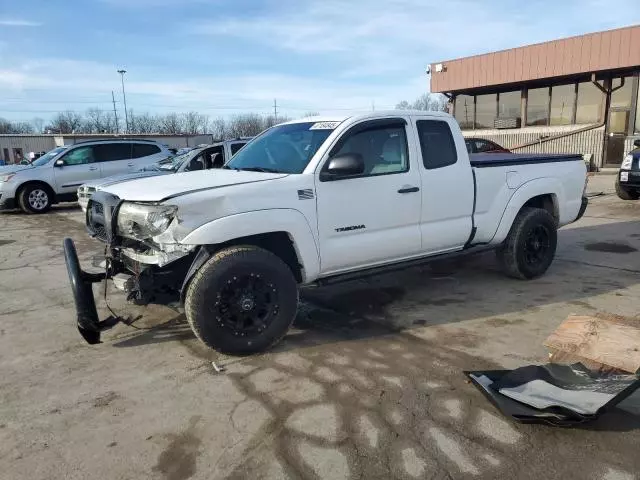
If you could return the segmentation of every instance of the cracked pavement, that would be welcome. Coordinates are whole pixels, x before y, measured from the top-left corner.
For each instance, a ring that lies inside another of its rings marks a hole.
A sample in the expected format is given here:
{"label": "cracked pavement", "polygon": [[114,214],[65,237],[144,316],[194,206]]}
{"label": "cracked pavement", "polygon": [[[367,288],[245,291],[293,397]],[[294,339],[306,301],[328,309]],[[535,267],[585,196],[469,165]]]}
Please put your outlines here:
{"label": "cracked pavement", "polygon": [[[635,395],[596,422],[573,430],[508,422],[464,377],[463,370],[520,366],[545,361],[544,339],[567,315],[609,313],[640,318],[640,203],[622,202],[610,194],[613,176],[592,179],[590,189],[609,194],[593,198],[584,220],[561,230],[557,258],[547,276],[529,283],[503,278],[489,255],[460,259],[341,285],[305,290],[294,328],[278,347],[264,355],[242,358],[221,356],[197,342],[180,312],[164,307],[133,307],[110,291],[108,301],[115,311],[141,317],[133,328],[122,324],[105,334],[103,345],[86,346],[75,329],[73,304],[62,254],[62,238],[72,236],[85,267],[103,246],[85,235],[79,208],[65,204],[44,217],[9,213],[0,216],[0,478],[21,479],[281,479],[373,479],[558,478],[632,480],[640,470],[640,395]],[[225,367],[224,373],[215,373],[211,361]],[[98,305],[103,317],[108,315],[101,297]]]}

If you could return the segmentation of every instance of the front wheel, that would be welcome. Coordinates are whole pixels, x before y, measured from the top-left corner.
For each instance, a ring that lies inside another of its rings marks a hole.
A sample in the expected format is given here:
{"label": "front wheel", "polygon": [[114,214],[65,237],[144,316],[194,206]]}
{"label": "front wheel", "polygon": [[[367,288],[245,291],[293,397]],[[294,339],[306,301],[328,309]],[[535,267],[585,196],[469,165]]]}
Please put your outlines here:
{"label": "front wheel", "polygon": [[208,346],[223,353],[245,355],[264,351],[278,342],[286,333],[297,313],[298,293],[296,281],[290,267],[273,253],[254,246],[234,246],[219,251],[200,268],[188,286],[185,299],[185,313],[191,328],[199,339]]}
{"label": "front wheel", "polygon": [[630,189],[621,185],[619,181],[620,180],[616,180],[615,185],[615,190],[618,197],[623,200],[636,200],[640,199],[640,190]]}
{"label": "front wheel", "polygon": [[520,279],[532,279],[543,275],[552,263],[555,255],[557,244],[557,225],[553,216],[547,210],[527,207],[522,209],[516,217],[507,237],[496,253],[503,270],[509,276]]}
{"label": "front wheel", "polygon": [[21,209],[26,213],[45,213],[51,208],[52,200],[50,191],[44,186],[35,184],[37,185],[27,185],[21,190],[18,196],[18,202]]}

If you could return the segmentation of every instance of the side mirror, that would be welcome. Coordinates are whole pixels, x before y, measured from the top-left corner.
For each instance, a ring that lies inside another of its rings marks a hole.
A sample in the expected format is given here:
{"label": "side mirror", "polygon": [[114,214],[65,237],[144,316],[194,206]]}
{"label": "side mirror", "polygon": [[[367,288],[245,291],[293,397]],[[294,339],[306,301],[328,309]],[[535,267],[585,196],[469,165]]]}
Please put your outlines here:
{"label": "side mirror", "polygon": [[337,155],[329,159],[327,167],[320,175],[320,179],[324,181],[329,181],[344,177],[363,174],[365,166],[363,157],[357,153],[344,153],[346,154]]}
{"label": "side mirror", "polygon": [[54,166],[57,167],[61,167],[65,166],[65,161],[63,159],[59,159],[55,161]]}
{"label": "side mirror", "polygon": [[636,139],[633,144],[634,144],[635,147],[640,148],[640,139]]}

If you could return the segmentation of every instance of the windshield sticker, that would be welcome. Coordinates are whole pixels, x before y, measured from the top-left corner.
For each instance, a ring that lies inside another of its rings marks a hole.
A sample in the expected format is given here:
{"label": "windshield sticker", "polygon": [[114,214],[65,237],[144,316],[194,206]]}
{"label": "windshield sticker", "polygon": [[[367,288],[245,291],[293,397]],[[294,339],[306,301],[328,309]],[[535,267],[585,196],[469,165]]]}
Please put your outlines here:
{"label": "windshield sticker", "polygon": [[332,130],[336,128],[340,123],[341,122],[334,121],[331,121],[327,122],[318,122],[313,124],[309,129],[310,130]]}

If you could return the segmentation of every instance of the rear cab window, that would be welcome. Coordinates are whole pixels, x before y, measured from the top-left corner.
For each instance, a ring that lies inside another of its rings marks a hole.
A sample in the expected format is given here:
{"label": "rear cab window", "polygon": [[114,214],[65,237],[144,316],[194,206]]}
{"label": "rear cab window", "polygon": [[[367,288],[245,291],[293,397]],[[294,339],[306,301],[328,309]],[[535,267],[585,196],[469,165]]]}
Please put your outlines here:
{"label": "rear cab window", "polygon": [[423,160],[423,164],[426,169],[434,169],[441,168],[453,165],[457,162],[457,152],[453,136],[449,125],[446,121],[436,120],[418,120],[416,123],[421,151]]}
{"label": "rear cab window", "polygon": [[240,143],[235,143],[231,144],[230,148],[231,154],[232,156],[244,146],[246,142],[238,142]]}

